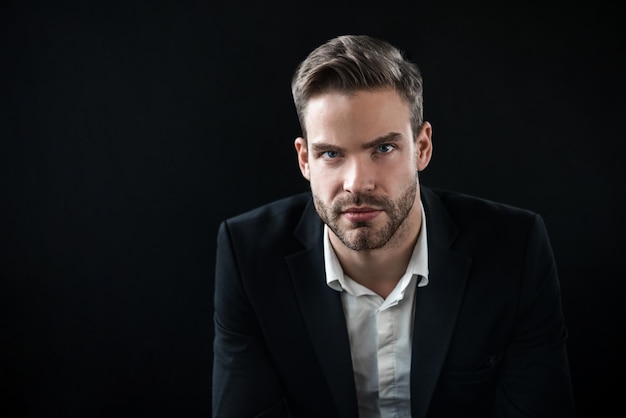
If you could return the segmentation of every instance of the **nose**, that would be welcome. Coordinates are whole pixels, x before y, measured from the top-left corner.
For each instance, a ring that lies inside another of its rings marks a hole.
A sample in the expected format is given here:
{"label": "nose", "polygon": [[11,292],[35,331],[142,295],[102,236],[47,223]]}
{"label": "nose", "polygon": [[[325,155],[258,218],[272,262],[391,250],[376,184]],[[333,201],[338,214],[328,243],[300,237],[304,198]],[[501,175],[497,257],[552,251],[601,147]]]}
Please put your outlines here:
{"label": "nose", "polygon": [[343,187],[344,191],[355,194],[364,194],[371,193],[376,187],[375,177],[376,173],[375,168],[369,159],[365,158],[353,158],[345,166],[344,180]]}

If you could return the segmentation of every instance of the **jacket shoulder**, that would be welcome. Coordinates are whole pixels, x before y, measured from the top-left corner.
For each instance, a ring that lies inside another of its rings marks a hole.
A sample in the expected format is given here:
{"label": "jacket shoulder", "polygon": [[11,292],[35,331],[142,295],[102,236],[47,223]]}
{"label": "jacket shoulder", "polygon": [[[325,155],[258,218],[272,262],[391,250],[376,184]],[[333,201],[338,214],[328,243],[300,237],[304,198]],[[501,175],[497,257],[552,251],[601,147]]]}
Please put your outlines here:
{"label": "jacket shoulder", "polygon": [[299,222],[307,206],[313,201],[310,192],[304,192],[298,194],[282,198],[262,205],[250,210],[225,219],[222,223],[222,227],[226,225],[232,230],[253,231],[258,234],[262,234],[265,231],[275,230],[280,227],[280,229],[287,229],[291,233]]}
{"label": "jacket shoulder", "polygon": [[247,261],[240,267],[252,271],[261,271],[273,263],[281,263],[285,256],[301,249],[302,245],[295,232],[302,221],[309,205],[313,205],[310,193],[302,193],[270,202],[221,221],[217,235],[218,260],[226,251],[232,251],[237,259]]}
{"label": "jacket shoulder", "polygon": [[532,210],[509,204],[477,196],[454,191],[437,188],[428,188],[427,194],[430,193],[437,198],[448,211],[453,218],[457,219],[461,218],[476,219],[486,218],[493,222],[500,220],[510,220],[516,218],[520,220],[533,218],[538,214]]}

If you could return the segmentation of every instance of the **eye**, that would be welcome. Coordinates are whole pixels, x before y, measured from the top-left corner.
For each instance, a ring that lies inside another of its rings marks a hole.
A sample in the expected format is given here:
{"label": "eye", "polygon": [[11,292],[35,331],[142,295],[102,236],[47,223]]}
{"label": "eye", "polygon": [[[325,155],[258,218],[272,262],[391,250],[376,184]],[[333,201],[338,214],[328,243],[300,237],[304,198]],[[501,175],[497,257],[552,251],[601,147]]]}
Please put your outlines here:
{"label": "eye", "polygon": [[333,150],[329,150],[321,153],[321,156],[329,159],[333,159],[339,156],[339,154],[338,152]]}
{"label": "eye", "polygon": [[377,151],[381,153],[387,153],[391,152],[394,148],[395,147],[391,144],[381,144],[377,146]]}

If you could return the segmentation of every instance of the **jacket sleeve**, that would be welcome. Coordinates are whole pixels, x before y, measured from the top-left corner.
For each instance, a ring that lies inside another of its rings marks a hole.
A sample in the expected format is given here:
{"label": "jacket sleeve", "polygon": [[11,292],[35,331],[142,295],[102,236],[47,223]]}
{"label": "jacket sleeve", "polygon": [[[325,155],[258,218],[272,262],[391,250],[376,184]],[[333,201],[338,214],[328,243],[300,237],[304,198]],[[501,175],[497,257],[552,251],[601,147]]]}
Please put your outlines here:
{"label": "jacket sleeve", "polygon": [[539,215],[535,215],[529,230],[521,275],[521,289],[514,332],[505,356],[501,378],[497,390],[496,417],[575,417],[574,400],[566,348],[567,332],[562,311],[559,281],[555,262],[548,236],[543,220]]}
{"label": "jacket sleeve", "polygon": [[219,228],[217,239],[214,303],[215,308],[214,315],[215,330],[213,360],[212,411],[214,417],[288,417],[282,388],[265,345],[259,322],[240,273],[239,264],[246,261],[237,259],[236,246],[232,238],[228,223],[224,221]]}

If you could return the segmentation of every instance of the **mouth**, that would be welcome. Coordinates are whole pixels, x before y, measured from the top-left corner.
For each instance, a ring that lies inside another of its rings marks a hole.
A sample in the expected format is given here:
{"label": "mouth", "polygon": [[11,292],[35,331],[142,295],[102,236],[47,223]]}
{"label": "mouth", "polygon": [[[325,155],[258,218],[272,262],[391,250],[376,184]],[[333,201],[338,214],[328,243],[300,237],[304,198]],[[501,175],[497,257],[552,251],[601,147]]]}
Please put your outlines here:
{"label": "mouth", "polygon": [[341,216],[347,220],[354,223],[363,222],[367,222],[372,220],[378,216],[383,210],[367,207],[351,207],[341,212]]}

